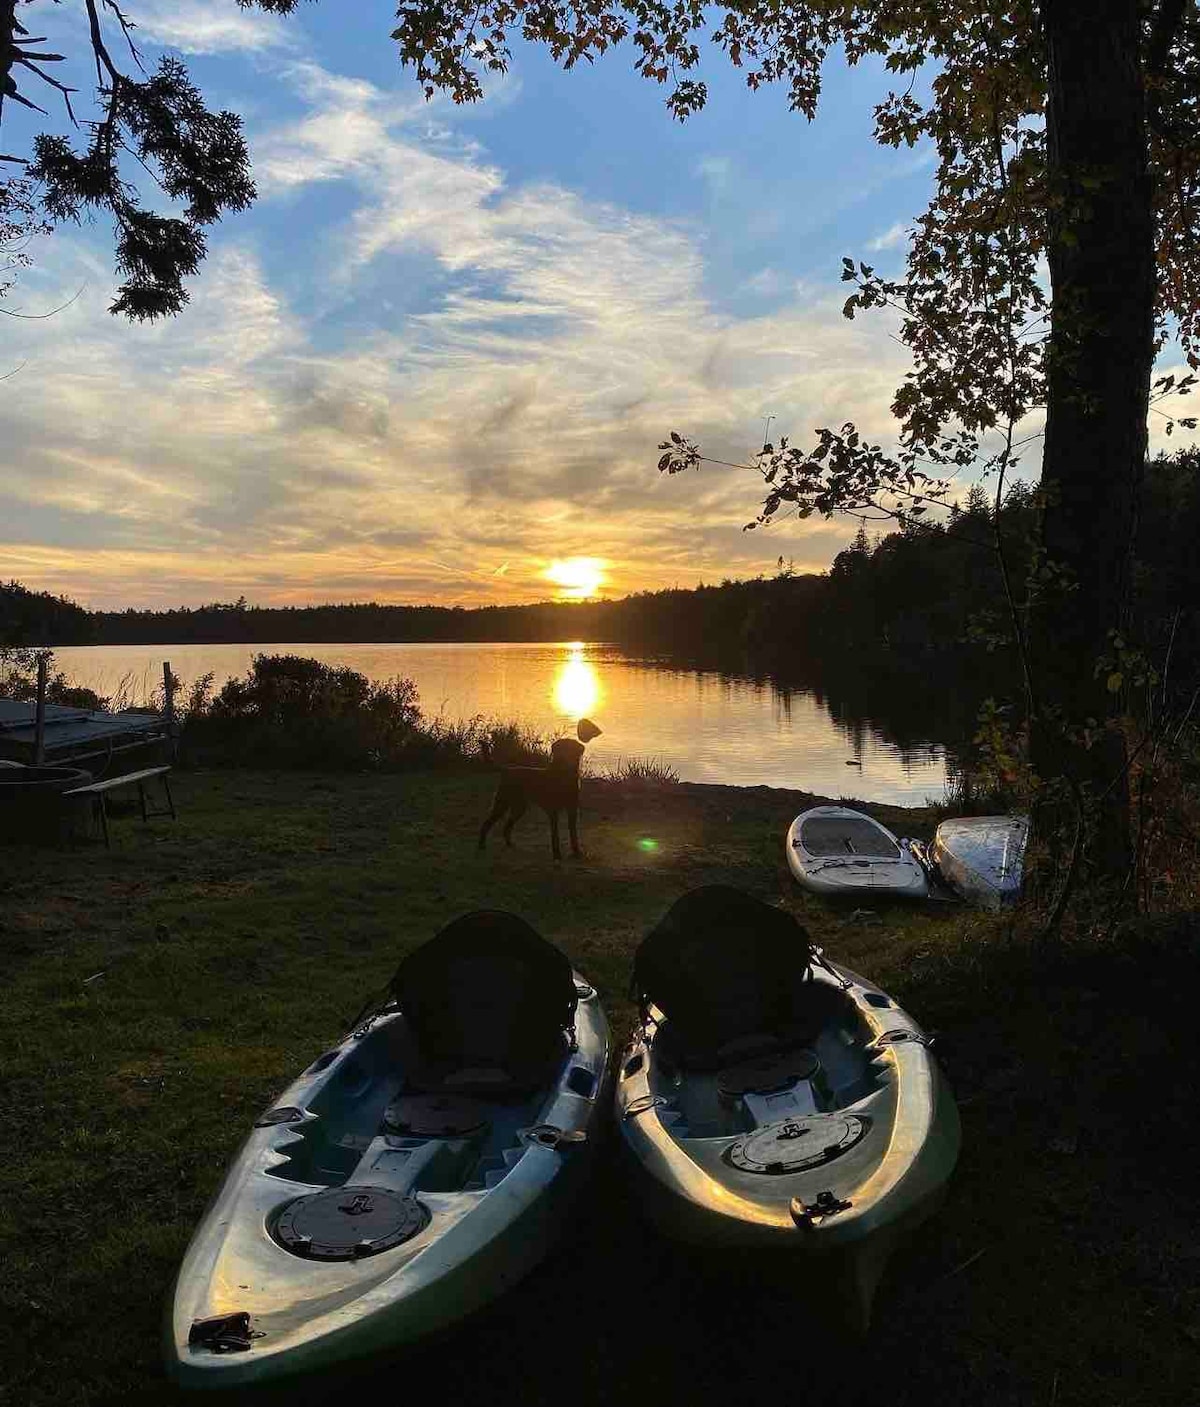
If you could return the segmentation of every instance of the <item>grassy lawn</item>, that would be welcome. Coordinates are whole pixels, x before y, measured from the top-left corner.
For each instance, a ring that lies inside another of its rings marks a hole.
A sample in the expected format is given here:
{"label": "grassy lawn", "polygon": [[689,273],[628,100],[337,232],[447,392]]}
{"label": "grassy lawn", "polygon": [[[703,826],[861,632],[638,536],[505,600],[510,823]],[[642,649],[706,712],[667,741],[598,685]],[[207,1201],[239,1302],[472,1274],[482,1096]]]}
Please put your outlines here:
{"label": "grassy lawn", "polygon": [[[0,1402],[32,1407],[174,1402],[158,1367],[164,1300],[191,1230],[255,1113],[335,1036],[408,951],[455,915],[480,905],[514,909],[563,948],[602,990],[618,1038],[625,1032],[628,959],[641,934],[687,887],[726,880],[797,909],[830,954],[883,983],[944,1039],[944,1063],[961,1104],[965,1148],[946,1208],[892,1267],[869,1346],[835,1346],[805,1322],[779,1276],[750,1263],[705,1264],[660,1242],[636,1219],[615,1164],[604,1168],[570,1242],[521,1288],[451,1337],[362,1384],[393,1399],[421,1382],[449,1404],[695,1400],[1084,1405],[1192,1402],[1200,1375],[1200,1238],[1195,1208],[1197,1154],[1195,1008],[1200,986],[1200,946],[1179,927],[1125,945],[1076,943],[1056,964],[1031,968],[1024,946],[994,921],[956,909],[882,909],[872,924],[797,893],[782,858],[782,831],[801,803],[799,793],[686,787],[650,794],[591,783],[582,824],[587,858],[553,865],[544,823],[527,816],[510,851],[497,839],[481,858],[473,838],[492,786],[487,776],[320,776],[232,773],[179,774],[179,821],[114,820],[114,846],[0,852],[0,1113]],[[919,814],[899,827],[921,835]]]}

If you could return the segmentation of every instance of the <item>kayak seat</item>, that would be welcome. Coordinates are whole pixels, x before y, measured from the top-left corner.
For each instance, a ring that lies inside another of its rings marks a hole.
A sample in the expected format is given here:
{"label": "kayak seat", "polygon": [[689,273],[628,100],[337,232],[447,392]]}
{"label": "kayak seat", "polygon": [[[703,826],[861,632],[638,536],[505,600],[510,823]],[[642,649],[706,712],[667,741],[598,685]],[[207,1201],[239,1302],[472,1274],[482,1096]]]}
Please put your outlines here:
{"label": "kayak seat", "polygon": [[697,1042],[687,1030],[668,1020],[661,1025],[654,1039],[655,1057],[682,1070],[703,1071],[718,1071],[762,1058],[787,1055],[797,1050],[812,1048],[821,1029],[821,1021],[814,1019],[803,1023],[795,1023],[773,1032],[757,1031],[728,1040],[715,1047],[703,1037]]}
{"label": "kayak seat", "polygon": [[456,1066],[453,1061],[448,1064],[423,1061],[419,1056],[406,1068],[404,1088],[415,1092],[465,1095],[497,1102],[520,1100],[552,1082],[569,1050],[567,1039],[563,1036],[556,1049],[547,1053],[546,1058],[521,1064],[478,1066]]}
{"label": "kayak seat", "polygon": [[405,1017],[414,1048],[405,1064],[405,1086],[415,1091],[466,1094],[500,1100],[521,1097],[550,1082],[568,1052],[577,998],[572,970],[568,959],[516,915],[487,909],[459,917],[402,962],[390,987]]}
{"label": "kayak seat", "polygon": [[811,1044],[829,1012],[825,985],[808,981],[812,951],[806,932],[792,915],[732,887],[715,885],[698,888],[682,896],[640,945],[634,960],[634,990],[644,1010],[652,1003],[667,1017],[654,1042],[659,1053],[683,1068],[715,1070],[753,1056],[755,1049],[766,1054]]}

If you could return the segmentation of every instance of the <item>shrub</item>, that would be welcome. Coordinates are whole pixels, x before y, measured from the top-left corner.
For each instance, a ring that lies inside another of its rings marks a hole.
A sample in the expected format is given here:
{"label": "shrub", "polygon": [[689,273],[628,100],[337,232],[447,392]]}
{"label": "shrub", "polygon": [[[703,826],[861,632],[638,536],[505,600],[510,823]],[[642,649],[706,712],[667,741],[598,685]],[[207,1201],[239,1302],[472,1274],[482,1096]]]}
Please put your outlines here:
{"label": "shrub", "polygon": [[420,718],[416,685],[402,678],[374,685],[361,673],[295,655],[256,655],[245,678],[229,680],[213,698],[211,675],[195,683],[180,707],[182,750],[185,760],[221,764],[348,769],[364,769],[397,762],[413,738]]}
{"label": "shrub", "polygon": [[359,672],[292,655],[257,655],[245,677],[228,681],[214,696],[212,675],[198,679],[176,705],[181,728],[181,760],[190,764],[304,768],[327,770],[401,769],[538,763],[547,759],[548,741],[528,728],[479,715],[466,720],[422,719],[417,690],[412,681],[401,677],[374,684]]}
{"label": "shrub", "polygon": [[[0,656],[0,697],[33,703],[37,697],[37,651],[3,651]],[[48,703],[89,710],[107,709],[110,701],[92,690],[70,684],[62,672],[48,675],[46,698]]]}

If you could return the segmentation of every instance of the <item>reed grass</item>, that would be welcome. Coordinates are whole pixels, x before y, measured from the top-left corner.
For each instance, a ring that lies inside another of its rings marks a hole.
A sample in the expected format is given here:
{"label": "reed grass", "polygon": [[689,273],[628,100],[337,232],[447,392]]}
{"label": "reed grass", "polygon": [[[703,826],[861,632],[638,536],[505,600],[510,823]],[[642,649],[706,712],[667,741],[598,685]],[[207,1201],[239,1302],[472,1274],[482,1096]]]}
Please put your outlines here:
{"label": "reed grass", "polygon": [[635,757],[621,758],[597,770],[596,775],[607,781],[633,787],[656,788],[677,786],[680,781],[679,771],[662,757]]}

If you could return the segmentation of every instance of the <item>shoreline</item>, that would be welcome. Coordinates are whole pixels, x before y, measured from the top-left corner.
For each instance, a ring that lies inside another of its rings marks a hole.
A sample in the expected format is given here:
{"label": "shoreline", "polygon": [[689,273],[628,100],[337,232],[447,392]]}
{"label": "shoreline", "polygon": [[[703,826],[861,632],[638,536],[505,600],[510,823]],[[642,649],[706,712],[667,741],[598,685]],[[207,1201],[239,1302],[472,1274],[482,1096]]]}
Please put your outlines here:
{"label": "shoreline", "polygon": [[787,812],[789,820],[804,810],[819,806],[844,806],[863,811],[894,830],[898,826],[933,833],[935,806],[905,806],[894,803],[869,801],[847,796],[833,797],[796,788],[775,787],[764,784],[743,785],[681,781],[668,785],[652,787],[595,777],[585,778],[585,789],[597,788],[622,802],[646,803],[647,799],[675,797],[714,811],[741,812],[760,810],[771,814]]}

